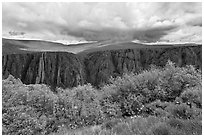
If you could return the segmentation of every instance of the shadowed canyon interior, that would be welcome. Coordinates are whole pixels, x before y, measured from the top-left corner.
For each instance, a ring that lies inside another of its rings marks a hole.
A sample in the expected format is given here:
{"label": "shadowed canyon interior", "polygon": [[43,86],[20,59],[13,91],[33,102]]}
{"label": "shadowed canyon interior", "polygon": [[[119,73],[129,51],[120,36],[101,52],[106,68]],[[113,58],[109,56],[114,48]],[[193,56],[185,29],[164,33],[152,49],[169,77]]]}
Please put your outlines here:
{"label": "shadowed canyon interior", "polygon": [[134,49],[127,49],[111,50],[101,51],[87,52],[76,54],[65,52],[36,52],[8,54],[3,54],[2,61],[2,67],[3,78],[7,78],[9,74],[21,79],[23,83],[28,84],[33,84],[42,83],[50,85],[53,88],[57,87],[68,88],[74,87],[78,85],[82,85],[86,83],[90,83],[98,88],[102,84],[107,83],[110,76],[120,76],[124,73],[131,72],[138,72],[142,70],[150,67],[150,65],[164,66],[168,60],[175,62],[179,66],[184,66],[189,64],[193,65],[197,68],[201,68],[202,64],[202,48],[201,44],[196,46],[166,46],[168,47],[159,46],[152,48],[147,47]]}

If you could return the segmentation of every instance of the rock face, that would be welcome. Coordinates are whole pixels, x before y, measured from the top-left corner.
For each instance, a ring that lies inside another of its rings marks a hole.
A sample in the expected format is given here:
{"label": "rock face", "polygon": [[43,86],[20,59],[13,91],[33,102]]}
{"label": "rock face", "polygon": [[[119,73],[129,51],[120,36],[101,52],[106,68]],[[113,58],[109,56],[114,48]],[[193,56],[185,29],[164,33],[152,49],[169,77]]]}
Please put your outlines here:
{"label": "rock face", "polygon": [[52,87],[56,87],[56,86],[64,88],[69,87],[73,87],[84,83],[84,76],[82,63],[80,61],[74,54],[68,53],[54,52],[56,53],[49,52],[45,53],[44,51],[43,53],[21,54],[4,55],[2,58],[3,60],[2,65],[3,77],[5,78],[10,74],[11,74],[16,77],[21,79],[23,83],[28,84],[40,83],[44,83],[49,85]]}
{"label": "rock face", "polygon": [[95,86],[99,86],[103,83],[106,83],[111,76],[116,76],[121,75],[126,72],[137,72],[144,69],[148,68],[152,64],[156,65],[161,66],[165,65],[168,60],[175,62],[178,66],[184,66],[189,64],[193,65],[197,68],[201,68],[202,64],[202,45],[198,46],[176,47],[155,48],[129,49],[123,50],[103,51],[90,53],[81,58],[79,55],[77,55],[65,52],[47,52],[23,54],[17,54],[3,55],[2,60],[2,64],[3,78],[6,78],[10,74],[22,80],[22,82],[26,84],[43,83],[47,84],[54,88],[57,87],[68,88],[83,84],[87,82],[92,84]]}
{"label": "rock face", "polygon": [[168,60],[175,62],[178,66],[193,65],[197,68],[201,68],[202,66],[202,48],[201,46],[198,46],[194,47],[182,47],[160,48],[154,48],[150,49],[145,48],[141,49],[130,49],[124,50],[110,51],[98,52],[89,54],[87,58],[85,60],[86,72],[88,79],[87,77],[88,82],[93,84],[93,85],[97,86],[104,82],[108,80],[110,76],[114,76],[121,75],[126,72],[137,72],[141,70],[146,69],[152,64],[159,66],[164,66]]}

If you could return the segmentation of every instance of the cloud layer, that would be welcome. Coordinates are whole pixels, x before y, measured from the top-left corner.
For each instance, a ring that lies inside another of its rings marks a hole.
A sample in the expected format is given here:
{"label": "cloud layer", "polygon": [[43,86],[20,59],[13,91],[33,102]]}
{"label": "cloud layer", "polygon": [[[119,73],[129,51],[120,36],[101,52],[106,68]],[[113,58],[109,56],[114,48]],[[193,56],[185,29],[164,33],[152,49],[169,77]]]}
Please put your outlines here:
{"label": "cloud layer", "polygon": [[27,37],[48,40],[67,40],[106,41],[128,41],[137,40],[141,42],[155,42],[159,41],[178,42],[197,42],[201,43],[202,37],[202,3],[128,3],[87,3],[2,3],[2,20],[3,36],[10,37],[12,33],[16,37]]}

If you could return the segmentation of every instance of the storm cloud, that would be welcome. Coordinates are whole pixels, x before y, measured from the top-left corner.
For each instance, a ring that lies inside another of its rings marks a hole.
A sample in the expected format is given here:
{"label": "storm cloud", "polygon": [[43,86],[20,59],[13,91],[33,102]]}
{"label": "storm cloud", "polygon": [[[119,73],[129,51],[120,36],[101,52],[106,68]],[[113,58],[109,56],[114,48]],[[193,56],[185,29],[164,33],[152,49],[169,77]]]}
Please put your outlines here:
{"label": "storm cloud", "polygon": [[144,3],[92,3],[87,3],[2,3],[2,21],[3,37],[12,37],[9,32],[16,32],[16,34],[25,34],[22,36],[49,40],[75,40],[98,41],[131,41],[136,40],[142,42],[172,41],[175,42],[202,42],[202,3]]}

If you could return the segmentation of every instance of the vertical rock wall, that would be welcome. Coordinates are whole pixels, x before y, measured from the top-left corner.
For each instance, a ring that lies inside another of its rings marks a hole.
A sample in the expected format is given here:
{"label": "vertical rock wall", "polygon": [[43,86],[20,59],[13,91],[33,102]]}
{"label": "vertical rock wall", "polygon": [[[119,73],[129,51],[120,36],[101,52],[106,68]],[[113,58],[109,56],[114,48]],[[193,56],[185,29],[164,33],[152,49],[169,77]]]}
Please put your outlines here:
{"label": "vertical rock wall", "polygon": [[77,55],[71,53],[63,52],[47,52],[24,54],[18,54],[2,55],[2,68],[3,78],[6,78],[10,74],[17,78],[21,79],[23,83],[27,84],[44,83],[49,85],[53,88],[57,87],[68,88],[83,84],[87,82],[92,84],[95,86],[99,86],[103,83],[106,83],[111,76],[118,76],[124,73],[129,72],[137,72],[144,69],[148,68],[152,64],[160,66],[164,66],[168,60],[175,62],[178,66],[193,65],[197,68],[201,68],[202,64],[202,46],[191,46],[186,47],[157,48],[128,49],[124,50],[105,51],[89,53],[82,59]]}

